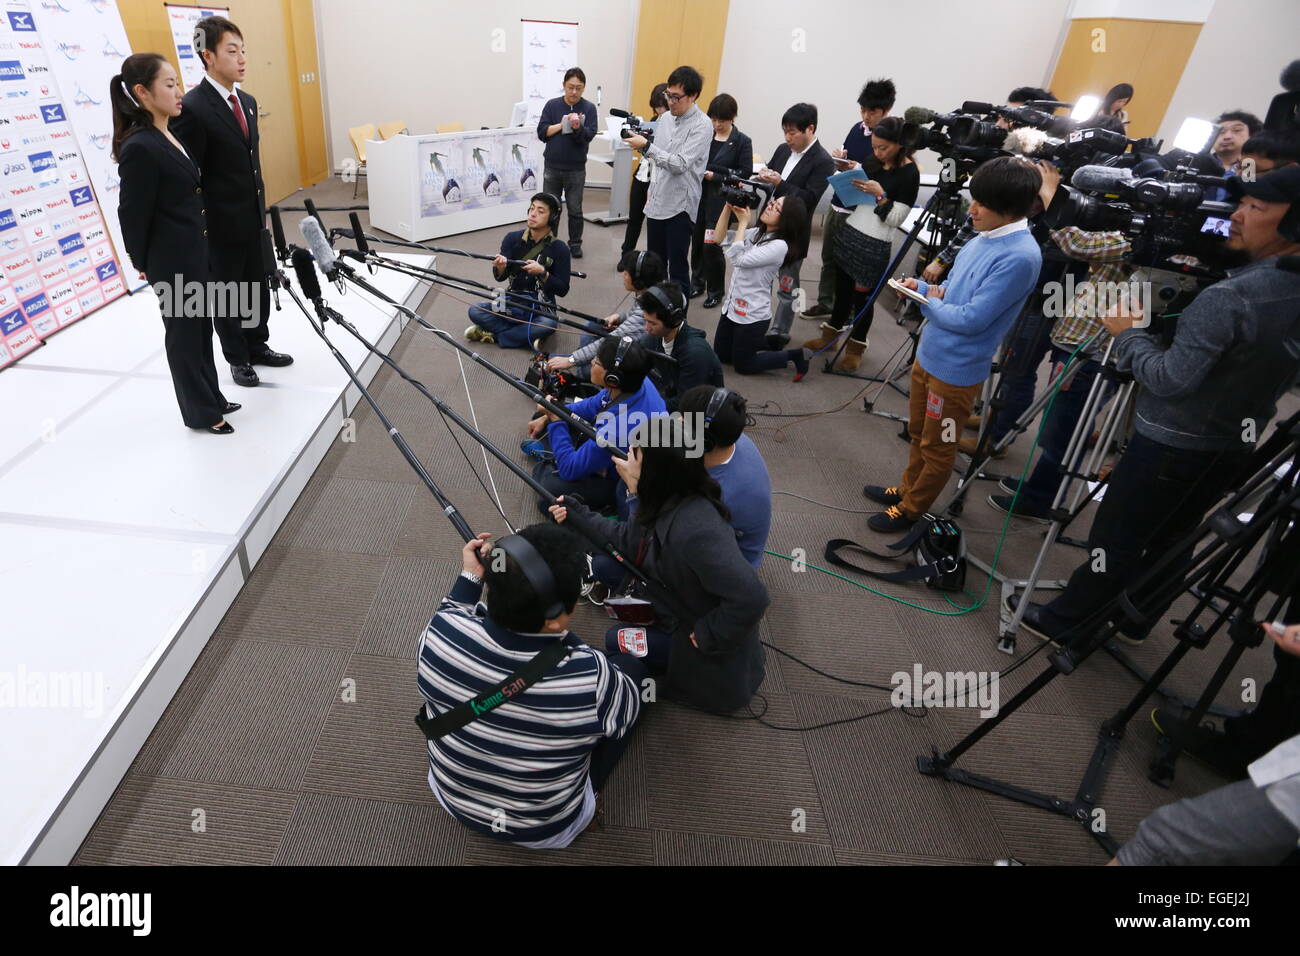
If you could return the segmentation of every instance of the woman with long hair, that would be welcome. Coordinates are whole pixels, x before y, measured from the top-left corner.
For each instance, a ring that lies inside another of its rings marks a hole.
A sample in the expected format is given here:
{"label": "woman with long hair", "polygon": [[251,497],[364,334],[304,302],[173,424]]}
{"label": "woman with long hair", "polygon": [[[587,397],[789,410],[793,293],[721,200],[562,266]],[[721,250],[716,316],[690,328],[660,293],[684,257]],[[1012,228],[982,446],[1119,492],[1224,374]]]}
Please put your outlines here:
{"label": "woman with long hair", "polygon": [[772,316],[772,285],[780,268],[806,256],[810,229],[810,213],[804,200],[791,193],[768,202],[759,217],[758,225],[750,230],[751,208],[723,204],[714,231],[714,242],[721,243],[727,232],[731,216],[736,216],[736,239],[726,248],[725,255],[734,267],[715,335],[714,350],[722,363],[731,363],[739,374],[746,375],[793,364],[796,371],[794,381],[800,381],[808,371],[808,354],[802,349],[763,350]]}
{"label": "woman with long hair", "polygon": [[836,267],[835,305],[830,320],[822,324],[820,337],[805,342],[804,347],[817,353],[832,344],[851,316],[856,316],[845,352],[835,369],[847,372],[856,371],[869,344],[868,333],[873,317],[866,305],[871,293],[880,282],[890,262],[895,230],[907,217],[919,193],[919,170],[912,157],[917,145],[917,128],[895,116],[887,116],[871,129],[871,145],[876,165],[868,174],[871,178],[853,180],[855,188],[876,198],[874,204],[857,205],[836,234],[833,256]]}
{"label": "woman with long hair", "polygon": [[652,672],[666,674],[666,691],[676,698],[714,712],[729,712],[745,706],[764,680],[764,662],[758,627],[769,601],[767,591],[740,550],[720,488],[705,467],[702,447],[706,430],[700,416],[674,416],[646,422],[633,436],[628,460],[615,463],[627,487],[630,508],[628,521],[616,522],[600,519],[582,504],[563,498],[549,509],[556,522],[573,522],[587,537],[612,544],[664,589],[646,594],[654,621],[634,625],[616,624],[606,633],[606,650],[612,654],[629,653],[642,658]]}
{"label": "woman with long hair", "polygon": [[[119,73],[109,82],[114,128],[112,156],[118,163],[121,182],[118,215],[128,256],[134,266],[159,295],[165,330],[165,350],[182,419],[186,426],[220,435],[234,432],[224,416],[241,407],[224,399],[218,384],[212,346],[213,326],[207,307],[209,274],[204,202],[198,168],[168,127],[169,119],[180,114],[183,95],[174,68],[158,53],[139,53],[126,58]],[[201,315],[193,315],[193,289],[203,289]]]}
{"label": "woman with long hair", "polygon": [[1118,83],[1106,95],[1099,115],[1105,117],[1113,117],[1118,126],[1117,131],[1124,132],[1130,121],[1126,109],[1135,93],[1132,85],[1127,83]]}

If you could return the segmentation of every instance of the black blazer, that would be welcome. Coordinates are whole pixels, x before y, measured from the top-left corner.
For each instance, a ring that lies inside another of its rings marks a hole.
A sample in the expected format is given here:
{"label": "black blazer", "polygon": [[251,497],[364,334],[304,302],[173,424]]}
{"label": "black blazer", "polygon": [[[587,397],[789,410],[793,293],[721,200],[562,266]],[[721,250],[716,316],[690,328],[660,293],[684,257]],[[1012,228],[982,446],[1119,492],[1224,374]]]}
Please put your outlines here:
{"label": "black blazer", "polygon": [[208,280],[208,244],[206,228],[206,199],[197,166],[171,144],[159,130],[150,126],[130,136],[123,144],[119,153],[120,186],[118,216],[128,256],[136,269],[144,272],[151,283],[163,281],[171,282],[178,273],[187,280],[204,281]]}
{"label": "black blazer", "polygon": [[[828,184],[828,177],[835,173],[834,161],[818,139],[799,161],[788,180],[783,180],[774,193],[774,198],[793,192],[805,200],[810,215],[814,213],[817,205]],[[782,143],[767,162],[767,167],[779,174],[789,159],[792,151],[787,144]]]}
{"label": "black blazer", "polygon": [[712,228],[716,222],[724,204],[720,192],[723,178],[730,173],[745,178],[751,178],[753,174],[753,152],[751,139],[734,126],[730,134],[705,169],[714,174],[714,179],[704,179],[701,200],[701,217],[706,229]]}
{"label": "black blazer", "polygon": [[170,127],[203,171],[203,187],[209,199],[209,228],[213,242],[233,244],[257,241],[265,220],[264,185],[260,168],[257,106],[254,98],[241,90],[236,91],[251,133],[246,141],[231,106],[205,78],[184,96],[181,114],[171,121]]}

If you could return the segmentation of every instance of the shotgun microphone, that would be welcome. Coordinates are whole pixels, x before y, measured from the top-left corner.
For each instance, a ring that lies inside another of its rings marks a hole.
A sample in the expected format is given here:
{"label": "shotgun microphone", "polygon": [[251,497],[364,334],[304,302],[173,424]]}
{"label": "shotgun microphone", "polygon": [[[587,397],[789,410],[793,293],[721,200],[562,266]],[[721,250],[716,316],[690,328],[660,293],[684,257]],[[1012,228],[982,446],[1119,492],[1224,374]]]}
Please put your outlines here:
{"label": "shotgun microphone", "polygon": [[358,214],[354,211],[349,214],[352,234],[357,250],[366,262],[371,275],[376,274],[375,266],[369,262],[370,250],[368,242],[361,226]]}
{"label": "shotgun microphone", "polygon": [[275,257],[270,232],[264,227],[260,233],[260,243],[263,267],[265,278],[268,283],[275,302],[275,307],[277,311],[281,310],[279,294],[280,284],[280,278],[278,272],[278,265]]}
{"label": "shotgun microphone", "polygon": [[304,207],[310,216],[316,220],[323,230],[325,225],[312,199],[308,198],[304,200]]}
{"label": "shotgun microphone", "polygon": [[289,261],[290,251],[285,236],[280,208],[274,204],[269,209],[275,250],[278,261],[285,263]]}
{"label": "shotgun microphone", "polygon": [[323,309],[322,292],[316,270],[310,253],[306,249],[295,248],[292,253],[292,264],[304,297],[311,301],[319,315]]}
{"label": "shotgun microphone", "polygon": [[343,273],[351,274],[353,269],[345,263],[339,262],[318,222],[308,215],[301,220],[300,229],[310,251],[320,269],[330,282],[339,282]]}

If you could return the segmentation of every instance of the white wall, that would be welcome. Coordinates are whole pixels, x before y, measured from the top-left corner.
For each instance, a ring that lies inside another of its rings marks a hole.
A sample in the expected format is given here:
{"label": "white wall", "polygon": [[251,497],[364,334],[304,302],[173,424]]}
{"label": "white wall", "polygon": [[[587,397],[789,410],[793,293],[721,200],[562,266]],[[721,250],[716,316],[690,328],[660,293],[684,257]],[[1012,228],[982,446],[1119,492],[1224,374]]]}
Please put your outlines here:
{"label": "white wall", "polygon": [[1192,116],[1213,121],[1222,112],[1242,108],[1264,119],[1271,97],[1282,91],[1277,78],[1285,65],[1300,56],[1300,4],[1294,0],[1217,0],[1200,34],[1157,134],[1169,145],[1184,118]]}
{"label": "white wall", "polygon": [[[1064,33],[1069,0],[976,0],[938,4],[922,0],[845,2],[841,0],[732,0],[718,89],[736,97],[739,106],[738,126],[754,139],[755,149],[766,160],[781,141],[780,117],[787,107],[802,100],[817,105],[827,147],[840,145],[851,124],[860,120],[856,99],[865,80],[877,77],[893,78],[898,91],[895,113],[915,104],[946,112],[968,99],[1004,103],[1007,93],[1016,86],[1046,84]],[[932,154],[920,158],[924,170],[937,171]],[[803,30],[804,53],[792,48]]]}
{"label": "white wall", "polygon": [[[611,106],[626,106],[639,0],[453,0],[317,0],[316,15],[332,169],[354,155],[347,132],[350,127],[403,120],[413,133],[430,133],[439,123],[463,122],[468,129],[506,125],[512,105],[522,97],[521,18],[579,22],[577,63],[587,75],[587,98],[594,101],[596,85],[602,86],[602,114]],[[503,30],[504,52],[493,52],[493,30]]]}

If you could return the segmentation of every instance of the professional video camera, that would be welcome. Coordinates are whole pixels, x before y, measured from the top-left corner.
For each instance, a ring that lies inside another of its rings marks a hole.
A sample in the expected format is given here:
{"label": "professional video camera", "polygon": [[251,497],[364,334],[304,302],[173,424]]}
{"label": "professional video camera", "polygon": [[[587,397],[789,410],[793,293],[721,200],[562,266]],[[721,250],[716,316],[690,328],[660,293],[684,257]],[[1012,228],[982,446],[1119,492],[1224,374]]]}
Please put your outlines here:
{"label": "professional video camera", "polygon": [[587,398],[598,393],[600,389],[589,381],[585,380],[574,374],[572,370],[551,370],[546,366],[550,355],[541,351],[534,354],[524,378],[525,383],[538,389],[557,403],[565,403]]}
{"label": "professional video camera", "polygon": [[611,109],[610,112],[613,116],[624,119],[624,124],[619,130],[619,134],[622,139],[627,139],[637,135],[644,137],[648,142],[653,142],[654,130],[642,117],[620,109]]}
{"label": "professional video camera", "polygon": [[735,207],[757,209],[771,198],[774,189],[772,185],[758,180],[742,178],[730,173],[723,179],[720,189],[720,194],[725,202]]}

